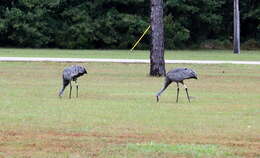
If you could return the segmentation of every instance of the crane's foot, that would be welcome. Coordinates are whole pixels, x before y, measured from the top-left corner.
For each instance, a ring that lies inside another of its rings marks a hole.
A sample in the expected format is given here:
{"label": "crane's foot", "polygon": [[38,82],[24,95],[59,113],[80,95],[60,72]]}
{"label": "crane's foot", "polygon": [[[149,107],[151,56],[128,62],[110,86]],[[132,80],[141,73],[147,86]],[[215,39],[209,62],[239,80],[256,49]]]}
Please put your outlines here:
{"label": "crane's foot", "polygon": [[159,102],[159,96],[156,96],[157,102]]}

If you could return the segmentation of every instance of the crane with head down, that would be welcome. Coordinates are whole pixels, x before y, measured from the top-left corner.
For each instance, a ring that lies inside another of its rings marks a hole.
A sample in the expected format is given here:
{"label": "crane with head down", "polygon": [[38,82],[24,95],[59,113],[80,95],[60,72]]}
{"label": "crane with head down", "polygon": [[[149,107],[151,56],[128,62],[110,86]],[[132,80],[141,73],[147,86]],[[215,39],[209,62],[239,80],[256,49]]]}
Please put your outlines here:
{"label": "crane with head down", "polygon": [[180,83],[184,86],[187,96],[187,97],[190,103],[190,97],[189,95],[187,86],[184,84],[184,80],[189,79],[198,79],[197,76],[196,72],[191,69],[187,68],[177,68],[170,71],[166,74],[164,85],[162,89],[156,94],[157,102],[159,102],[159,97],[168,86],[173,82],[175,82],[177,85],[177,97],[176,102],[178,102],[179,92],[179,83]]}
{"label": "crane with head down", "polygon": [[78,87],[77,78],[85,74],[87,74],[87,72],[85,68],[85,67],[77,65],[71,65],[73,66],[66,67],[63,72],[62,74],[63,84],[62,88],[59,93],[59,97],[61,97],[62,96],[65,89],[68,85],[69,84],[70,84],[70,88],[69,97],[70,99],[71,97],[72,86],[71,81],[74,81],[76,84],[76,97],[78,97]]}

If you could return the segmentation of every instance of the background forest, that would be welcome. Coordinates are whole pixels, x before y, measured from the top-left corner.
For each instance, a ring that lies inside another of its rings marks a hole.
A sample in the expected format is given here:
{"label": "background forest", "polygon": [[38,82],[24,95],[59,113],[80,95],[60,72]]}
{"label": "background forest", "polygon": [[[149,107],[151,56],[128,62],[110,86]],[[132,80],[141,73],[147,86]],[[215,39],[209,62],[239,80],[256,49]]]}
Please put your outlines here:
{"label": "background forest", "polygon": [[[20,47],[43,48],[93,49],[129,49],[147,27],[150,22],[150,0],[0,0],[0,47]],[[165,47],[169,49],[195,48],[222,49],[232,48],[233,24],[233,0],[164,0]],[[241,41],[243,49],[253,49],[260,48],[260,0],[240,0],[241,32]],[[149,49],[149,36],[146,36],[138,47],[140,49]]]}

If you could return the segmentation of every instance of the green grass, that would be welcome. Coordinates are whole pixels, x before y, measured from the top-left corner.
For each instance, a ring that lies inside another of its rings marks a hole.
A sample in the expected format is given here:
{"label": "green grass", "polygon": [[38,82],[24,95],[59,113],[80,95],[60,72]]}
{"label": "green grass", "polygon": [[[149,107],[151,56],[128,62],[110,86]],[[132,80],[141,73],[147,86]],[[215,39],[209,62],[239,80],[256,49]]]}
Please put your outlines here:
{"label": "green grass", "polygon": [[209,144],[208,145],[194,144],[178,144],[174,145],[164,144],[159,144],[151,142],[147,143],[145,143],[139,144],[140,143],[134,144],[128,144],[126,149],[135,153],[143,154],[144,153],[147,155],[158,155],[161,153],[167,153],[181,156],[190,157],[200,158],[201,157],[228,157],[235,156],[231,153],[226,151],[224,151],[229,149],[226,149],[222,148],[217,145],[213,145]]}
{"label": "green grass", "polygon": [[[64,67],[72,63],[24,62],[0,62],[0,81],[1,89],[0,102],[0,157],[47,157],[104,157],[108,158],[137,157],[259,157],[260,119],[259,115],[260,91],[260,66],[250,65],[203,65],[171,64],[167,65],[167,70],[177,67],[189,67],[196,70],[199,76],[199,80],[190,80],[186,81],[192,97],[191,104],[187,101],[184,90],[180,91],[179,103],[175,103],[176,91],[176,85],[172,84],[162,95],[159,103],[156,103],[154,94],[162,87],[163,78],[148,77],[149,64],[86,63],[89,74],[79,79],[80,88],[79,96],[76,100],[74,90],[72,99],[68,99],[68,88],[63,98],[59,99],[57,95],[61,85],[61,73]],[[152,146],[148,142],[153,142]]]}
{"label": "green grass", "polygon": [[[149,50],[141,51],[135,51],[131,52],[128,50],[72,50],[50,49],[14,49],[0,48],[0,56],[5,57],[3,56],[20,57],[50,57],[73,58],[103,58],[126,59],[149,59]],[[260,50],[252,51],[241,51],[241,55],[233,54],[231,50],[195,50],[191,51],[187,50],[183,51],[174,50],[172,51],[165,51],[165,59],[172,60],[227,60],[231,60],[254,61],[260,61]]]}

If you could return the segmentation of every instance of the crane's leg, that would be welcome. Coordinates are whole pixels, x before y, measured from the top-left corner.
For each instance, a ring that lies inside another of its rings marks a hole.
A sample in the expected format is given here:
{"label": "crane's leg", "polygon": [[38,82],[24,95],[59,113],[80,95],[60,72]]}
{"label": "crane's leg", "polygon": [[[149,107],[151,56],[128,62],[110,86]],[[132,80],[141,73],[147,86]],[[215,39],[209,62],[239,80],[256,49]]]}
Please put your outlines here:
{"label": "crane's leg", "polygon": [[187,97],[190,103],[190,97],[189,96],[188,89],[186,87],[185,90],[186,91]]}
{"label": "crane's leg", "polygon": [[71,98],[72,85],[70,81],[70,87],[69,98]]}
{"label": "crane's leg", "polygon": [[185,89],[187,96],[189,103],[190,101],[190,96],[189,95],[187,86],[182,82],[181,82],[183,85]]}
{"label": "crane's leg", "polygon": [[169,85],[171,82],[168,78],[165,78],[164,86],[163,87],[156,95],[157,102],[159,102],[159,97],[163,92]]}
{"label": "crane's leg", "polygon": [[177,94],[176,103],[178,103],[179,91],[179,83],[177,81]]}
{"label": "crane's leg", "polygon": [[78,85],[77,80],[75,80],[76,86],[76,96],[78,99]]}

